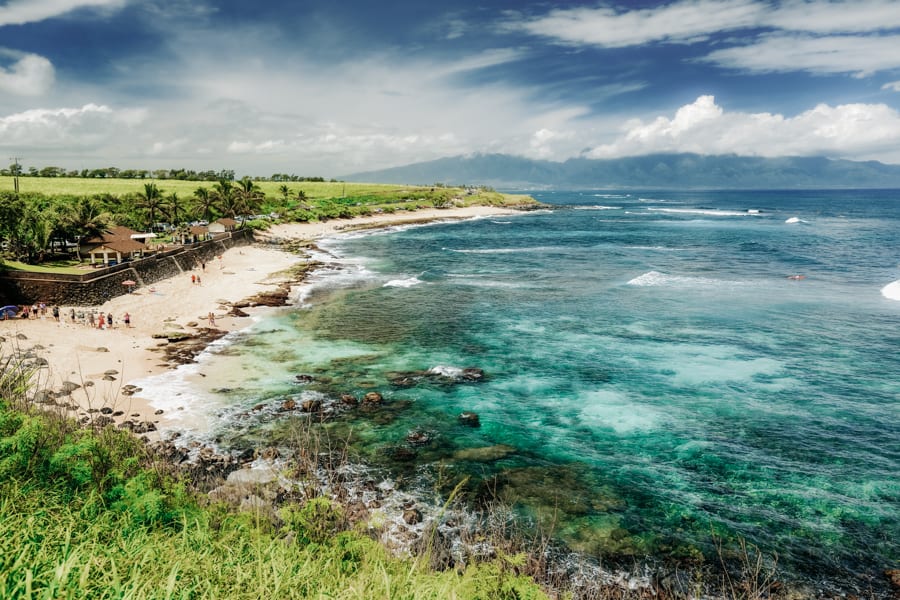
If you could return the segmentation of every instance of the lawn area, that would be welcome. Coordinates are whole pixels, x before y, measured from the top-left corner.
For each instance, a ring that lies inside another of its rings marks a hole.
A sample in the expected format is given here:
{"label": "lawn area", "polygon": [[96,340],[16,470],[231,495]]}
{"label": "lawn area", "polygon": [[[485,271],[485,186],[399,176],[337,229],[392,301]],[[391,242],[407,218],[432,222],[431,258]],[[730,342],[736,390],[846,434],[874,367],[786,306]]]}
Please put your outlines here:
{"label": "lawn area", "polygon": [[0,270],[5,269],[36,273],[78,274],[82,274],[86,272],[86,267],[89,263],[80,263],[76,260],[70,260],[50,261],[37,265],[33,265],[17,261],[5,260],[0,266]]}

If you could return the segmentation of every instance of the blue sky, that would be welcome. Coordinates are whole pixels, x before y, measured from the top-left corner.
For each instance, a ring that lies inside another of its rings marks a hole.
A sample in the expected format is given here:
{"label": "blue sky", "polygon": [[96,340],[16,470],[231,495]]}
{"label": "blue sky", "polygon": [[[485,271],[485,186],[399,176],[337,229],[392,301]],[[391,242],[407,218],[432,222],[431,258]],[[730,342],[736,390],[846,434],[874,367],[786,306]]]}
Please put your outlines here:
{"label": "blue sky", "polygon": [[526,0],[404,0],[388,2],[259,0],[0,0],[0,151],[31,166],[233,169],[240,174],[265,175],[282,172],[329,177],[459,154],[499,152],[552,160],[580,157],[610,158],[661,152],[733,153],[758,156],[809,155],[900,163],[900,0],[677,0],[673,2],[533,2]]}

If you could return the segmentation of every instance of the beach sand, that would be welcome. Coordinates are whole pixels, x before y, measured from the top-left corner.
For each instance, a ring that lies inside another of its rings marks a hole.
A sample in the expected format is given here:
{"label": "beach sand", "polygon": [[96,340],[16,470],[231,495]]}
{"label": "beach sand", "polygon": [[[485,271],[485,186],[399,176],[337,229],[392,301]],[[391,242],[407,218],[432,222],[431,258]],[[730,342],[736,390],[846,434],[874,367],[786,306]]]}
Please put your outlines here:
{"label": "beach sand", "polygon": [[[198,268],[112,299],[98,307],[60,306],[60,322],[49,313],[42,319],[0,321],[0,334],[5,340],[0,348],[5,356],[14,349],[46,360],[47,366],[38,369],[35,378],[46,390],[59,390],[66,381],[79,385],[63,403],[78,407],[70,413],[78,418],[99,414],[100,409],[111,409],[115,421],[158,422],[166,417],[158,413],[138,394],[123,394],[123,387],[131,381],[160,373],[169,368],[160,349],[167,344],[166,340],[154,339],[153,334],[177,327],[189,332],[209,326],[208,313],[215,314],[215,330],[232,331],[250,326],[248,318],[226,316],[227,305],[272,289],[290,279],[283,271],[305,259],[262,244],[229,249],[202,269]],[[313,240],[343,231],[365,228],[380,228],[413,223],[515,214],[513,210],[495,207],[474,206],[454,209],[429,209],[315,223],[279,224],[256,236],[261,240]],[[114,316],[114,328],[103,330],[72,322],[70,316],[72,308],[78,311],[90,308]],[[249,314],[273,309],[265,307],[242,309]],[[130,314],[131,326],[126,328],[123,319],[126,312]],[[201,284],[192,283],[191,275],[200,277]]]}

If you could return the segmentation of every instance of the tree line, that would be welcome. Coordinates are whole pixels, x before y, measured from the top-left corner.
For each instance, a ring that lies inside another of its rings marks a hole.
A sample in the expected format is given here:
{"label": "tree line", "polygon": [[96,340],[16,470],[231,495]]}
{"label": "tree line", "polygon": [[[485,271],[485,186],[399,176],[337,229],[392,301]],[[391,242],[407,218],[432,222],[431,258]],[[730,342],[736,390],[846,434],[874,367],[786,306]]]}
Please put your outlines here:
{"label": "tree line", "polygon": [[[14,163],[0,170],[0,176],[36,177],[51,178],[63,177],[101,179],[148,179],[216,182],[224,180],[235,181],[235,171],[227,169],[199,171],[181,168],[148,170],[144,169],[121,169],[114,167],[74,170],[68,170],[62,167],[54,166],[47,166],[40,169],[34,166],[26,167],[18,163]],[[253,181],[294,182],[323,182],[328,181],[322,176],[301,176],[293,174],[275,173],[268,177],[253,177]]]}
{"label": "tree line", "polygon": [[[151,231],[162,218],[176,228],[201,219],[209,221],[219,217],[239,218],[258,213],[264,208],[266,196],[254,181],[246,177],[237,182],[222,178],[210,187],[199,186],[189,198],[174,192],[167,193],[155,183],[146,183],[142,191],[119,196],[107,193],[90,196],[60,195],[51,196],[35,192],[17,193],[6,191],[0,192],[0,237],[4,256],[32,264],[40,263],[51,254],[65,251],[68,243],[80,244],[85,240],[100,235],[114,225],[123,225],[136,230]],[[297,201],[305,200],[305,194],[299,192]]]}

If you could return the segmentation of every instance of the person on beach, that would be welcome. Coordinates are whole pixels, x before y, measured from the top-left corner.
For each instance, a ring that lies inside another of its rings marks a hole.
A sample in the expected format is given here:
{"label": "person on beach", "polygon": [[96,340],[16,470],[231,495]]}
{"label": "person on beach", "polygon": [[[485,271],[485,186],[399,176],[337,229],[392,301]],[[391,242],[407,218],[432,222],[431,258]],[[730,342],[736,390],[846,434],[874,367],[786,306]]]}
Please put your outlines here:
{"label": "person on beach", "polygon": [[196,275],[192,274],[191,277],[191,279],[192,285],[196,283]]}
{"label": "person on beach", "polygon": [[54,306],[52,309],[52,315],[55,321],[60,322],[60,311],[58,306]]}
{"label": "person on beach", "polygon": [[113,316],[110,312],[107,315],[107,323],[109,328],[112,329],[113,327]]}
{"label": "person on beach", "polygon": [[205,261],[201,261],[201,270],[205,272]]}
{"label": "person on beach", "polygon": [[215,327],[215,316],[213,312],[209,312],[208,315],[208,320],[209,324],[211,327]]}
{"label": "person on beach", "polygon": [[73,325],[76,323],[76,311],[74,307],[70,309],[70,319]]}
{"label": "person on beach", "polygon": [[94,311],[90,311],[88,314],[88,323],[91,328],[95,328],[95,315]]}
{"label": "person on beach", "polygon": [[101,330],[105,329],[105,317],[104,313],[101,312],[99,315],[98,322],[98,329],[102,329]]}
{"label": "person on beach", "polygon": [[123,316],[124,323],[126,328],[130,328],[130,315],[127,311]]}
{"label": "person on beach", "polygon": [[196,282],[198,286],[201,285],[201,280],[199,274],[196,278]]}

